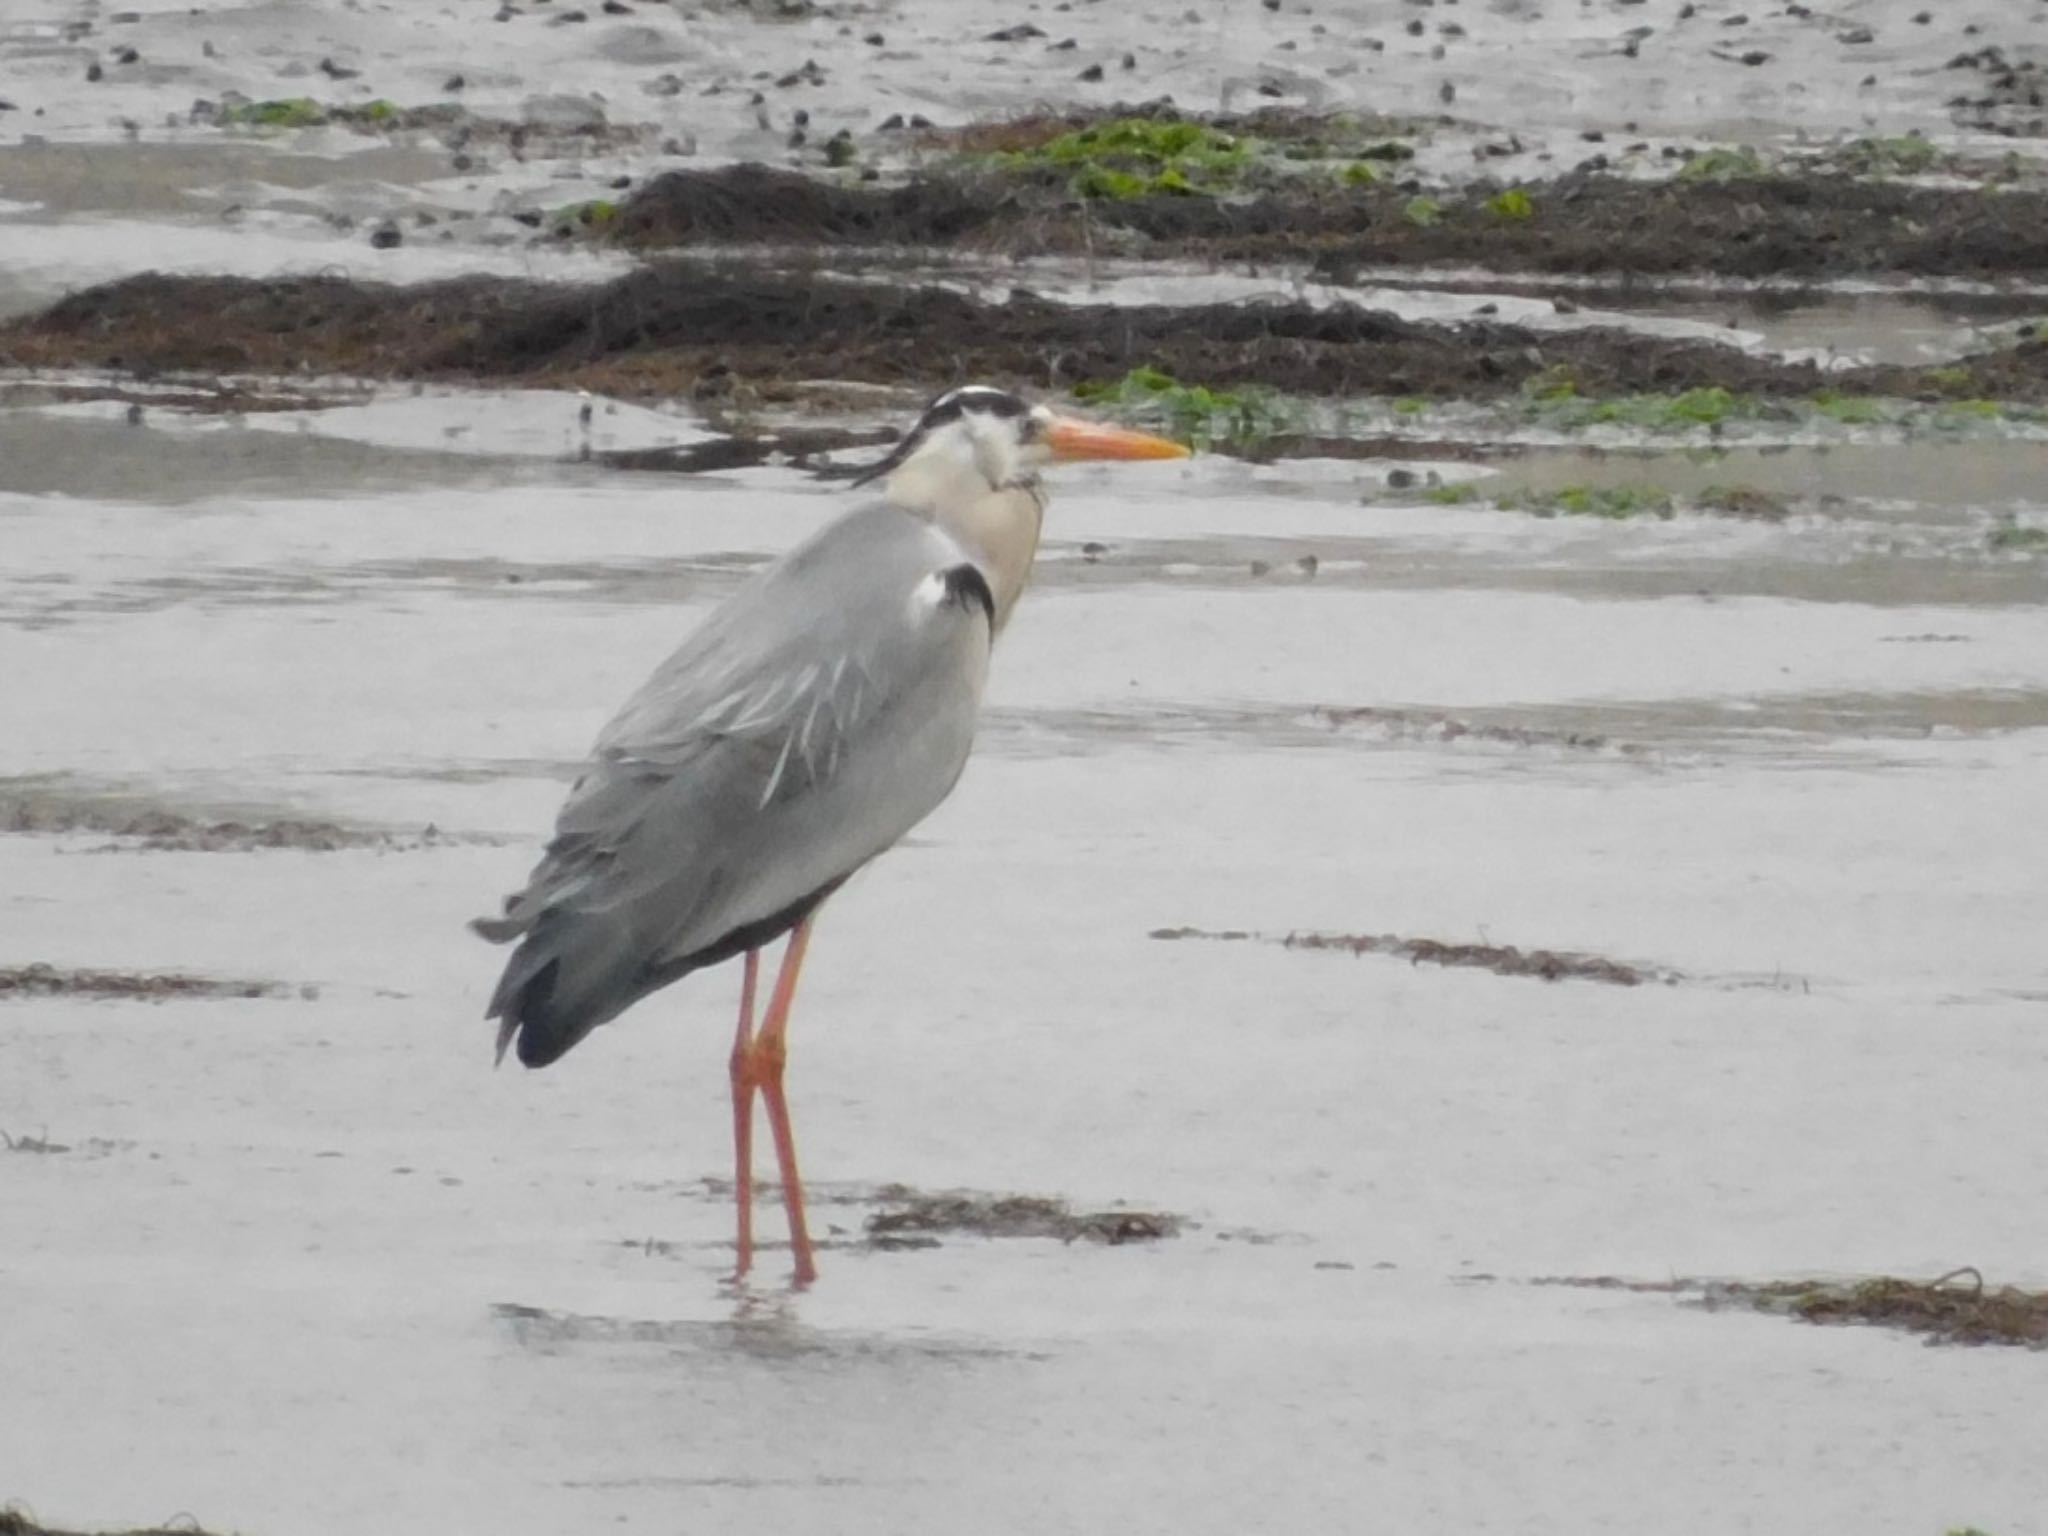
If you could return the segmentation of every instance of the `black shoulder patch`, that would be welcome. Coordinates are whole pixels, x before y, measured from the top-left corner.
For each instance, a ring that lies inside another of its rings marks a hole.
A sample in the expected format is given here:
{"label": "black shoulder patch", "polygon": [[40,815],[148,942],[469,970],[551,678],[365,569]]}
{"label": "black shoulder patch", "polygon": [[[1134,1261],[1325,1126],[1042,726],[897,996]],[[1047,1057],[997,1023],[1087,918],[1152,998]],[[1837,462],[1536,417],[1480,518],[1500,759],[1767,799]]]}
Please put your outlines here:
{"label": "black shoulder patch", "polygon": [[945,588],[943,603],[961,607],[980,606],[992,626],[995,620],[995,609],[992,589],[981,571],[971,563],[963,563],[945,569],[938,573]]}

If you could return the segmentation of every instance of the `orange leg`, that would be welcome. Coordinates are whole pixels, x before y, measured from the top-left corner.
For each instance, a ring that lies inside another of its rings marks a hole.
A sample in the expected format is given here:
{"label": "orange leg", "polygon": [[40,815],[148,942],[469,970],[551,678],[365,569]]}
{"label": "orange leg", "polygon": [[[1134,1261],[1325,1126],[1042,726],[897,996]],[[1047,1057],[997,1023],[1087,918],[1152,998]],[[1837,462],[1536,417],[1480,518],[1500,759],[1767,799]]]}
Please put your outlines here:
{"label": "orange leg", "polygon": [[754,1093],[759,1084],[754,1062],[753,1013],[759,962],[757,950],[746,950],[739,1015],[730,1064],[732,1094],[737,1227],[735,1280],[744,1277],[752,1264],[752,1182],[751,1163]]}
{"label": "orange leg", "polygon": [[777,1155],[794,1259],[794,1281],[799,1288],[810,1284],[817,1275],[811,1239],[808,1233],[802,1187],[783,1084],[787,1052],[786,1035],[789,1013],[810,933],[809,919],[793,930],[761,1030],[753,1046],[754,1073],[762,1094]]}

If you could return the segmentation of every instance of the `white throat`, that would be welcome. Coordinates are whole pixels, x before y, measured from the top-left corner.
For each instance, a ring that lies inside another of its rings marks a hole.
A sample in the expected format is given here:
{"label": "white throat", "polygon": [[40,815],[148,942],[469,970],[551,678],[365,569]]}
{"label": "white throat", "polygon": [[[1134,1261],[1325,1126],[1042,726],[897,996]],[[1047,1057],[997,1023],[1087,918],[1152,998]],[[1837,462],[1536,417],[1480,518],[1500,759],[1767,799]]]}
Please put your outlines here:
{"label": "white throat", "polygon": [[993,484],[976,459],[963,454],[929,453],[917,455],[892,472],[884,486],[888,503],[932,521],[962,545],[987,577],[995,602],[995,623],[999,631],[1028,581],[1042,527],[1044,497],[1034,477],[1016,479],[1007,484]]}

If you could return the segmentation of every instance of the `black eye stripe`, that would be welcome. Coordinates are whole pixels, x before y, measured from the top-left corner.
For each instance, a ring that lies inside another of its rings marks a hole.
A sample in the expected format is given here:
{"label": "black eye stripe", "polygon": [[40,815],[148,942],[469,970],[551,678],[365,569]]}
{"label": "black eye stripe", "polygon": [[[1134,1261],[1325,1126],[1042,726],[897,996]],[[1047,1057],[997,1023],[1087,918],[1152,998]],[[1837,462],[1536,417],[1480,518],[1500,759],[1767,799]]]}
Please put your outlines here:
{"label": "black eye stripe", "polygon": [[919,423],[920,430],[936,427],[957,419],[965,410],[972,409],[1002,418],[1017,418],[1027,414],[1030,408],[1022,399],[1008,392],[984,386],[963,386],[941,396],[928,406]]}
{"label": "black eye stripe", "polygon": [[969,409],[1003,419],[1023,419],[1024,424],[1019,436],[1028,442],[1040,434],[1028,403],[1007,391],[973,384],[951,390],[932,401],[917,421],[888,454],[856,475],[851,483],[859,485],[882,477],[907,460],[932,432],[960,418]]}

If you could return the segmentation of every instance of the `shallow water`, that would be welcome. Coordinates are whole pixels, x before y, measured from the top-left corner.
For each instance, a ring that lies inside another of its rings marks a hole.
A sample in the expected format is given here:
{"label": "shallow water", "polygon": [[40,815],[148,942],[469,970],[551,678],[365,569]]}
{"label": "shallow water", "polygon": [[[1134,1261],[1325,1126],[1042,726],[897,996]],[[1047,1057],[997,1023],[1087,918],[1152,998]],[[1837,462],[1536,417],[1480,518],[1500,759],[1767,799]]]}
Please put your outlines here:
{"label": "shallow water", "polygon": [[[1945,1273],[2047,1287],[2048,1120],[2039,1113],[2048,893],[2048,557],[1994,550],[2000,519],[2048,520],[2039,441],[1856,431],[1717,445],[1473,430],[1486,462],[1403,466],[1503,486],[1744,484],[1788,498],[1785,521],[1544,519],[1390,489],[1387,462],[1193,463],[1063,475],[1036,580],[997,656],[979,755],[948,805],[830,904],[796,1018],[791,1090],[826,1244],[820,1285],[792,1296],[779,1248],[732,1290],[725,1057],[736,979],[716,971],[648,1002],[547,1073],[490,1072],[482,1007],[500,960],[461,926],[521,880],[594,730],[709,605],[847,501],[789,469],[690,477],[608,471],[580,456],[704,437],[693,415],[537,392],[383,391],[297,380],[320,410],[185,415],[173,380],[81,405],[48,376],[0,398],[0,805],[161,807],[200,818],[318,818],[394,840],[340,851],[151,852],[106,831],[0,835],[0,962],[279,980],[275,999],[0,1003],[0,1131],[67,1151],[0,1150],[0,1496],[84,1529],[197,1518],[264,1536],[639,1527],[789,1531],[1428,1529],[1563,1536],[2036,1529],[2048,1498],[2042,1358],[1681,1306],[1667,1295],[1530,1285],[1539,1278]],[[1111,63],[1103,100],[1172,91],[1193,107],[1287,99],[1459,114],[1424,150],[1445,173],[1514,110],[1523,150],[1484,167],[1506,178],[1569,164],[1585,124],[1670,137],[1946,129],[1947,53],[2031,36],[2004,7],[1852,0],[1802,18],[1704,1],[1687,33],[1649,6],[1424,8],[1355,4],[1116,18],[983,4],[862,17],[771,24],[715,4],[678,58],[668,10],[552,27],[545,16],[253,5],[213,14],[143,0],[132,23],[54,0],[0,22],[0,314],[143,267],[587,276],[591,259],[504,235],[514,206],[557,206],[680,157],[649,147],[454,168],[335,131],[261,143],[153,125],[207,93],[433,100],[458,62],[473,110],[516,116],[538,91],[605,90],[610,120],[694,135],[702,162],[778,152],[799,99],[823,137],[893,109],[948,120],[1072,97],[1084,62]],[[862,1222],[896,1183],[1181,1213],[1181,1236],[1119,1247],[950,1236],[926,1251],[868,1246]],[[1635,989],[1153,934],[1180,929],[1368,933],[1573,950],[1679,974]],[[1965,311],[1859,290],[1804,309],[1728,308],[1744,345],[1921,360],[1970,344]],[[473,212],[456,234],[377,253],[329,214]],[[1576,316],[1686,332],[1723,325],[1723,300],[1654,295]],[[749,73],[812,56],[829,79],[751,110]],[[134,37],[133,73],[82,87],[84,61]],[[1412,313],[1453,317],[1508,293],[1415,293]],[[982,37],[1029,14],[1050,34],[1018,48]],[[1713,60],[1708,46],[1772,51],[1768,68]],[[324,54],[366,70],[345,88],[314,72]]]}
{"label": "shallow water", "polygon": [[[603,1521],[846,1527],[1218,1530],[1384,1519],[1504,1531],[2024,1528],[2048,1494],[2030,1430],[2048,1404],[2036,1359],[1682,1308],[1665,1297],[1525,1286],[1547,1274],[1936,1273],[1965,1261],[2016,1284],[2048,1281],[2024,1213],[2048,1195],[2038,1093],[2044,834],[2031,806],[2048,759],[2048,648],[2038,564],[1955,550],[1855,560],[1812,524],[1585,524],[1468,507],[1361,505],[1348,468],[1252,471],[1220,461],[1069,477],[1040,578],[998,657],[983,751],[950,804],[831,905],[798,1014],[793,1091],[830,1241],[816,1290],[790,1297],[772,1250],[754,1287],[731,1293],[723,1057],[732,979],[713,973],[645,1005],[547,1074],[489,1073],[481,1006],[497,957],[460,929],[521,877],[573,762],[612,705],[741,571],[832,514],[843,496],[781,471],[677,480],[388,438],[374,408],[322,431],[132,427],[18,407],[8,434],[91,430],[169,446],[149,495],[116,491],[103,450],[72,453],[89,493],[44,476],[1,495],[0,672],[12,680],[0,778],[417,830],[428,823],[466,840],[396,851],[138,854],[93,834],[0,839],[0,925],[9,958],[310,983],[310,1000],[9,1004],[0,1127],[75,1149],[0,1155],[0,1299],[14,1401],[0,1444],[41,1514],[115,1525],[189,1508],[240,1530],[556,1530]],[[1185,1213],[1190,1231],[1149,1247],[951,1238],[931,1252],[865,1249],[859,1223],[884,1183],[1042,1193]],[[1623,989],[1148,935],[1176,926],[1379,933],[1578,949],[1681,971],[1680,984]],[[1914,513],[1861,501],[1833,515],[1850,546],[1897,538]],[[1948,498],[1918,516],[1980,537],[1992,508]],[[1316,574],[1248,566],[1281,548],[1321,555]],[[485,432],[498,401],[428,402]],[[1829,584],[1824,602],[1778,594],[1786,569]]]}

